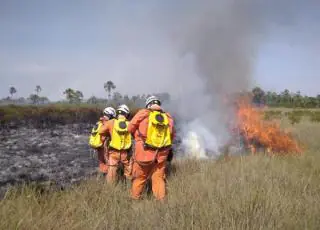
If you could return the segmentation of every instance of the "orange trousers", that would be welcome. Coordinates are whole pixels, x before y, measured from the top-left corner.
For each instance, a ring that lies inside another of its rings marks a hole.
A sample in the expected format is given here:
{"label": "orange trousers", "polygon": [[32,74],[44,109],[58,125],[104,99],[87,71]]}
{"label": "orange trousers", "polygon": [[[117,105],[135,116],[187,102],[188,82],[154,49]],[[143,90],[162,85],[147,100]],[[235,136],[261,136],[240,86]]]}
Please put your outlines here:
{"label": "orange trousers", "polygon": [[124,175],[127,179],[131,179],[131,171],[132,173],[130,161],[127,158],[127,152],[119,152],[111,151],[109,152],[108,163],[108,171],[106,179],[107,179],[107,183],[113,183],[117,181],[117,172],[119,165],[120,161],[123,164],[124,168]]}
{"label": "orange trousers", "polygon": [[99,171],[102,173],[107,173],[108,169],[108,166],[106,160],[107,159],[106,156],[106,152],[104,148],[103,147],[98,149],[97,150],[98,159],[99,165]]}
{"label": "orange trousers", "polygon": [[132,184],[131,197],[134,199],[140,199],[145,185],[146,185],[147,180],[150,178],[152,182],[152,188],[153,194],[157,200],[163,200],[166,194],[165,179],[165,178],[166,161],[161,162],[148,165],[139,165],[139,163],[135,162],[133,162],[133,168],[132,175],[133,179]]}

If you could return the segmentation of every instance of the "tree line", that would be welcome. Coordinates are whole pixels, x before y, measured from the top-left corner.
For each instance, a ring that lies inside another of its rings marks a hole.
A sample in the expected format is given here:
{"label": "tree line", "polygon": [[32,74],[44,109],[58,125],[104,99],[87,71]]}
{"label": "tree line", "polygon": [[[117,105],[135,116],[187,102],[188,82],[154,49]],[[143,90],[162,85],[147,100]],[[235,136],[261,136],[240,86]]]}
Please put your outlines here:
{"label": "tree line", "polygon": [[287,89],[279,93],[274,92],[270,91],[265,92],[264,90],[259,87],[255,87],[254,89],[253,87],[251,94],[252,98],[252,102],[256,105],[266,105],[270,107],[275,107],[298,108],[320,108],[320,94],[314,97],[305,95],[302,95],[300,91],[295,92],[291,92]]}
{"label": "tree line", "polygon": [[[245,92],[245,94],[252,98],[252,104],[259,106],[279,107],[296,108],[320,108],[320,94],[314,97],[310,96],[302,95],[300,91],[296,92],[291,92],[287,89],[279,93],[270,91],[265,91],[259,87],[254,87],[251,92]],[[144,94],[132,96],[124,95],[116,91],[115,92],[116,87],[115,83],[111,81],[106,81],[103,86],[107,94],[107,98],[100,98],[93,96],[84,101],[84,95],[81,91],[71,88],[67,88],[63,93],[68,103],[73,104],[85,103],[88,104],[120,104],[118,103],[134,104],[139,106],[143,106],[145,100],[149,95]],[[10,87],[9,92],[10,96],[0,101],[4,102],[17,102],[21,104],[27,104],[28,102],[32,104],[45,104],[50,103],[48,98],[39,94],[43,90],[39,84],[35,88],[34,93],[31,93],[27,99],[22,97],[14,99],[14,95],[18,92],[15,87]],[[156,95],[164,101],[169,101],[171,96],[167,93],[161,93]]]}
{"label": "tree line", "polygon": [[[127,95],[123,95],[115,90],[117,86],[111,81],[106,81],[103,86],[107,94],[107,98],[101,98],[94,96],[92,96],[86,100],[84,98],[84,94],[79,90],[68,88],[63,91],[63,95],[64,95],[67,103],[74,104],[78,104],[82,103],[89,104],[104,104],[102,105],[111,104],[115,105],[122,103],[129,104],[133,104],[137,106],[143,106],[147,97],[151,95],[146,94],[136,95],[130,97]],[[9,92],[10,96],[1,100],[2,104],[8,104],[12,103],[21,104],[47,104],[51,101],[46,97],[40,96],[40,93],[42,90],[41,86],[37,85],[35,88],[35,93],[31,93],[28,98],[22,98],[24,97],[16,98],[14,96],[18,90],[13,86],[9,88]],[[170,100],[170,95],[167,93],[158,93],[157,95],[161,100],[166,101]],[[54,103],[64,103],[66,102],[60,101]]]}

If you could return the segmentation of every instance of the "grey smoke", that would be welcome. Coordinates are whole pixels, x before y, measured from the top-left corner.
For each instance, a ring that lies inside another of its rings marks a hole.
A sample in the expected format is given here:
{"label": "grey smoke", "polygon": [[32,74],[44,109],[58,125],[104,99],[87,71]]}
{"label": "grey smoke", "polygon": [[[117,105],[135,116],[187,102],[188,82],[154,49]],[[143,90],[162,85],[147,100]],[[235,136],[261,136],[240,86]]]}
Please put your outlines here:
{"label": "grey smoke", "polygon": [[178,31],[174,41],[178,48],[182,56],[188,55],[192,58],[198,83],[193,85],[193,92],[187,91],[182,91],[180,95],[180,103],[176,104],[174,108],[178,108],[178,117],[184,120],[182,133],[185,134],[189,131],[196,132],[203,143],[203,147],[210,151],[218,153],[220,147],[227,142],[229,135],[226,123],[233,118],[233,114],[232,109],[224,103],[226,95],[246,90],[250,87],[254,53],[256,44],[254,35],[258,26],[259,21],[254,19],[253,8],[255,7],[252,1],[233,1],[229,0],[223,1],[212,1],[202,0],[198,5],[194,6],[192,12],[182,13],[182,24],[175,27]]}
{"label": "grey smoke", "polygon": [[[189,58],[189,65],[193,66],[195,75],[176,76],[174,83],[181,89],[188,86],[188,90],[179,91],[176,103],[171,104],[171,108],[183,122],[182,135],[183,139],[188,131],[196,132],[207,150],[218,153],[220,147],[228,141],[230,135],[226,126],[227,122],[234,119],[233,108],[223,102],[227,95],[249,89],[252,85],[252,74],[255,63],[255,57],[257,48],[265,38],[272,27],[277,25],[290,26],[294,25],[296,17],[301,16],[300,12],[306,13],[310,7],[306,1],[279,1],[271,0],[267,1],[251,0],[236,1],[232,0],[200,0],[196,4],[186,0],[180,10],[179,18],[171,22],[172,26],[173,44],[182,59]],[[315,2],[311,2],[315,6],[319,5]]]}

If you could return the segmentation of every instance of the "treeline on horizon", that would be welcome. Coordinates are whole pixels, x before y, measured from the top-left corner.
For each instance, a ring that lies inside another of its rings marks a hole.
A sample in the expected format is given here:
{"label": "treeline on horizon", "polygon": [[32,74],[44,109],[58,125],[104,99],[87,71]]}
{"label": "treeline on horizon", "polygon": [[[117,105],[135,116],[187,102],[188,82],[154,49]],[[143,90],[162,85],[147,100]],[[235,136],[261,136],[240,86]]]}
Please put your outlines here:
{"label": "treeline on horizon", "polygon": [[[144,105],[145,100],[150,94],[135,95],[133,96],[123,95],[119,92],[115,90],[116,86],[112,81],[108,81],[104,84],[104,88],[107,94],[107,98],[100,98],[93,96],[87,99],[84,98],[84,94],[80,91],[75,89],[67,88],[63,93],[65,100],[61,101],[50,101],[50,99],[40,94],[42,90],[41,86],[37,85],[35,88],[35,93],[31,93],[27,98],[22,97],[16,98],[14,96],[17,92],[16,87],[10,87],[9,92],[10,96],[0,100],[0,104],[4,105],[13,104],[22,105],[26,104],[41,105],[54,103],[57,104],[80,104],[103,105],[109,104],[112,105],[117,105],[123,103],[136,107],[140,107]],[[296,92],[292,92],[287,89],[279,93],[270,91],[265,91],[259,87],[255,87],[249,92],[241,92],[241,95],[245,95],[249,97],[254,105],[261,106],[277,107],[296,108],[320,108],[320,94],[314,97],[312,96],[302,95],[300,91]],[[170,93],[158,93],[157,96],[163,101],[170,101]]]}

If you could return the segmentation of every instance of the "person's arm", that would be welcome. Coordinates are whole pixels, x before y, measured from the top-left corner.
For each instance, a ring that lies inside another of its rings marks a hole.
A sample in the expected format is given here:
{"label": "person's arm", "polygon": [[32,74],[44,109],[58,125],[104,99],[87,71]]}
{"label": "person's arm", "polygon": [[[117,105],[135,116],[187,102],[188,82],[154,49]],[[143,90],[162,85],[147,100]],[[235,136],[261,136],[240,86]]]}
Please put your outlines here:
{"label": "person's arm", "polygon": [[129,123],[128,127],[128,131],[132,134],[134,134],[139,127],[140,123],[146,118],[147,114],[148,111],[146,110],[140,110],[132,119]]}
{"label": "person's arm", "polygon": [[176,133],[174,125],[174,121],[171,115],[167,113],[167,114],[169,121],[169,125],[171,133],[171,137],[172,141],[175,139],[176,134],[175,131]]}
{"label": "person's arm", "polygon": [[107,121],[106,123],[105,121],[99,130],[99,133],[101,137],[101,141],[104,142],[109,135],[110,131],[110,122],[112,121]]}

